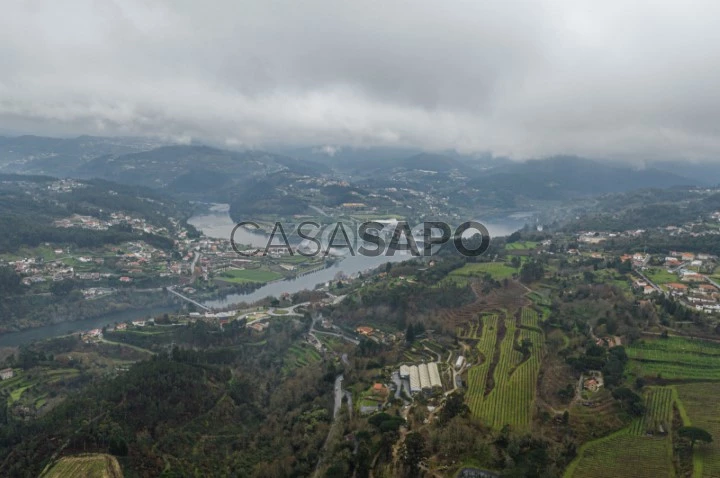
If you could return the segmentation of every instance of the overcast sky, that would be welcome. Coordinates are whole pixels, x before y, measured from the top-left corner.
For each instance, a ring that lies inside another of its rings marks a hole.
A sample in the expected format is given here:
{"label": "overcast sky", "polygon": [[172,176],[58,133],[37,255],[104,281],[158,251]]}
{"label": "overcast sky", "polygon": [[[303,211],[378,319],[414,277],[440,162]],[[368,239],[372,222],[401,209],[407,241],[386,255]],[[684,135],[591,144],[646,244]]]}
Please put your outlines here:
{"label": "overcast sky", "polygon": [[239,0],[217,1],[173,0],[64,1],[4,0],[0,17],[0,126],[1,130],[51,135],[156,135],[256,148],[276,143],[300,145],[391,145],[492,152],[518,158],[564,153],[616,158],[720,158],[720,2],[712,1],[645,2],[622,0],[441,1],[303,0]]}

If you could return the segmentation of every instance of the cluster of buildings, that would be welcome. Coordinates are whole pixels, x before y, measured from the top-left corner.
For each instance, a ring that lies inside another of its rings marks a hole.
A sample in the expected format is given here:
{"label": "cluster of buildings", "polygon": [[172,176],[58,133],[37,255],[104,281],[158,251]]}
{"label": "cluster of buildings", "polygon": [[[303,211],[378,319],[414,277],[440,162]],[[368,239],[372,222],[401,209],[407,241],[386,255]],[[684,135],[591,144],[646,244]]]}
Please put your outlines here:
{"label": "cluster of buildings", "polygon": [[96,342],[102,340],[103,336],[102,329],[96,328],[85,332],[81,333],[81,338],[85,343]]}
{"label": "cluster of buildings", "polygon": [[150,224],[143,218],[138,218],[119,212],[112,212],[108,219],[102,219],[91,216],[86,216],[75,214],[69,217],[56,220],[54,222],[55,227],[66,228],[70,228],[74,227],[92,230],[106,230],[110,227],[115,225],[126,224],[130,226],[135,230],[155,234],[167,234],[167,229],[163,227],[157,227]]}
{"label": "cluster of buildings", "polygon": [[579,233],[577,238],[579,243],[592,244],[599,244],[610,239],[622,237],[630,238],[639,236],[646,232],[644,229],[638,229],[634,230],[629,230],[621,232],[593,231],[584,231]]}
{"label": "cluster of buildings", "polygon": [[433,389],[442,388],[442,384],[437,363],[432,362],[428,363],[422,363],[418,365],[401,365],[399,373],[401,379],[409,380],[409,388],[411,393],[416,393],[421,392],[430,393]]}
{"label": "cluster of buildings", "polygon": [[[635,279],[632,284],[636,290],[641,290],[644,294],[663,293],[676,298],[696,310],[708,313],[720,312],[720,287],[708,274],[714,271],[717,261],[717,257],[710,254],[670,251],[667,256],[656,258],[649,262],[654,265],[662,264],[668,274],[672,274],[677,277],[677,281],[652,284],[642,278]],[[649,269],[647,258],[638,264],[635,260],[635,256],[623,255],[622,260],[632,260],[636,269]],[[652,277],[651,273],[647,271],[648,277]]]}
{"label": "cluster of buildings", "polygon": [[[27,286],[45,282],[57,282],[72,279],[80,281],[99,281],[120,278],[120,282],[132,282],[132,277],[150,272],[157,273],[158,267],[163,270],[159,273],[159,277],[167,277],[184,272],[179,261],[172,261],[165,251],[155,248],[141,241],[126,242],[120,247],[114,247],[109,250],[115,253],[113,260],[107,262],[103,256],[95,256],[91,253],[86,252],[82,255],[76,256],[66,249],[58,248],[54,250],[55,259],[49,259],[41,257],[27,257],[14,261],[9,261],[8,265],[22,276],[22,283]],[[51,245],[46,243],[46,248]]]}
{"label": "cluster of buildings", "polygon": [[384,344],[395,343],[404,339],[404,333],[400,332],[392,333],[387,333],[369,326],[358,326],[355,330],[357,334],[375,342]]}
{"label": "cluster of buildings", "polygon": [[86,187],[86,185],[80,182],[76,181],[72,179],[60,179],[49,184],[47,188],[49,191],[59,193],[67,193],[77,189]]}
{"label": "cluster of buildings", "polygon": [[[12,261],[7,264],[17,272],[23,276],[22,283],[27,286],[34,284],[48,281],[52,281],[56,282],[68,279],[72,279],[75,275],[74,268],[58,260],[54,261],[47,261],[37,258],[25,258],[17,261]],[[64,251],[60,250],[61,254]]]}

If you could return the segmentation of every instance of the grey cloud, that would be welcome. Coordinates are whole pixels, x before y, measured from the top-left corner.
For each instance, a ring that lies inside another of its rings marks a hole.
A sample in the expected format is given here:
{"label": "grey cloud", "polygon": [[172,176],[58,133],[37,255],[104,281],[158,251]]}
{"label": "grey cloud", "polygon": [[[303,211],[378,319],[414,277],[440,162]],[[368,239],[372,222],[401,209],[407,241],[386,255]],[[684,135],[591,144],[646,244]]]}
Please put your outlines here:
{"label": "grey cloud", "polygon": [[545,0],[535,1],[361,1],[310,0],[297,3],[263,0],[199,2],[187,1],[12,1],[4,3],[0,26],[0,129],[52,134],[144,134],[257,147],[272,143],[418,146],[429,149],[488,150],[518,158],[560,153],[629,159],[714,159],[720,151],[719,126],[720,32],[713,23],[720,11],[715,2],[637,3]]}

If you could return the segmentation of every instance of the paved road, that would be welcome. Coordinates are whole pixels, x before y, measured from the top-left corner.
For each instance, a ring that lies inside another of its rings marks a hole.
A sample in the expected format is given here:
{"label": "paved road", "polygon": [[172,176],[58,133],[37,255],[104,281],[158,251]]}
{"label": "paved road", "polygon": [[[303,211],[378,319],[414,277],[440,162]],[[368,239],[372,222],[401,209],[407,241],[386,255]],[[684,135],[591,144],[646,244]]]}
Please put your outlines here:
{"label": "paved road", "polygon": [[350,393],[343,390],[342,385],[344,378],[342,373],[335,378],[334,393],[334,399],[333,420],[321,452],[320,457],[316,465],[313,476],[317,476],[320,467],[324,460],[324,455],[326,451],[327,445],[330,438],[334,432],[337,424],[337,417],[339,414],[342,404],[342,399],[344,395],[348,398],[349,416],[352,417],[352,397]]}
{"label": "paved road", "polygon": [[322,315],[318,315],[313,317],[312,324],[308,334],[318,339],[315,334],[321,334],[339,337],[355,345],[359,345],[359,341],[340,333],[328,332],[316,330],[315,327],[316,322],[321,319]]}
{"label": "paved road", "polygon": [[342,373],[336,377],[335,382],[335,388],[334,386],[335,395],[333,417],[335,419],[339,413],[342,403],[342,398],[344,394],[344,391],[342,387],[342,383],[344,379]]}
{"label": "paved road", "polygon": [[635,268],[635,272],[657,291],[667,296],[669,294],[668,293],[664,291],[657,285],[653,282],[644,274],[639,270]]}
{"label": "paved road", "polygon": [[720,284],[706,275],[703,276],[707,279],[708,283],[709,282],[713,285],[719,289],[720,289]]}

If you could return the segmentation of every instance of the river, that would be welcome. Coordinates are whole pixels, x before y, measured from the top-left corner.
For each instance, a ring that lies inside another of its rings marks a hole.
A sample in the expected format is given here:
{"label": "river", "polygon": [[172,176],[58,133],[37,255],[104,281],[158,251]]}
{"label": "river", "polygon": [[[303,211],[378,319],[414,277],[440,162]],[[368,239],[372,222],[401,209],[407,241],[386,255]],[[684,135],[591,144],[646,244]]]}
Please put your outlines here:
{"label": "river", "polygon": [[[204,301],[204,305],[211,307],[224,307],[242,302],[252,302],[270,296],[277,296],[284,293],[292,293],[307,289],[312,289],[317,285],[331,280],[340,272],[350,275],[374,268],[388,262],[399,262],[413,257],[406,253],[399,252],[392,256],[367,257],[358,255],[345,257],[328,268],[294,279],[274,282],[263,286],[253,292],[245,294],[232,294],[222,299]],[[0,335],[0,346],[15,346],[75,332],[97,328],[123,321],[144,319],[167,312],[172,312],[174,309],[154,307],[111,313],[94,318],[43,326],[18,332],[8,333]],[[227,205],[212,205],[209,212],[194,216],[187,221],[209,237],[227,239],[235,225],[229,216]],[[522,215],[496,220],[480,221],[487,227],[491,237],[507,235],[524,226],[526,216]],[[236,240],[241,243],[250,244],[256,247],[265,247],[266,236],[240,228],[236,233]]]}
{"label": "river", "polygon": [[[399,262],[413,258],[410,254],[401,251],[392,256],[369,257],[358,255],[348,255],[328,268],[298,278],[274,282],[261,287],[252,292],[243,294],[232,294],[222,299],[204,301],[203,305],[210,307],[225,307],[242,302],[253,302],[269,296],[276,296],[286,293],[293,293],[307,289],[312,289],[317,285],[332,280],[337,274],[341,272],[348,276],[374,268],[388,262]],[[229,239],[235,224],[228,214],[229,206],[224,204],[216,204],[211,207],[209,212],[194,216],[187,221],[209,237],[225,239]],[[491,237],[504,236],[508,235],[522,227],[528,215],[520,214],[508,218],[497,220],[480,220],[487,228]],[[235,242],[265,248],[267,241],[267,235],[253,232],[244,228],[239,228],[235,234]]]}
{"label": "river", "polygon": [[37,327],[17,332],[13,332],[0,335],[0,346],[15,346],[49,338],[65,335],[75,332],[84,331],[120,322],[132,320],[140,320],[150,318],[161,314],[175,311],[175,309],[164,307],[151,307],[139,309],[122,311],[106,314],[98,317]]}

